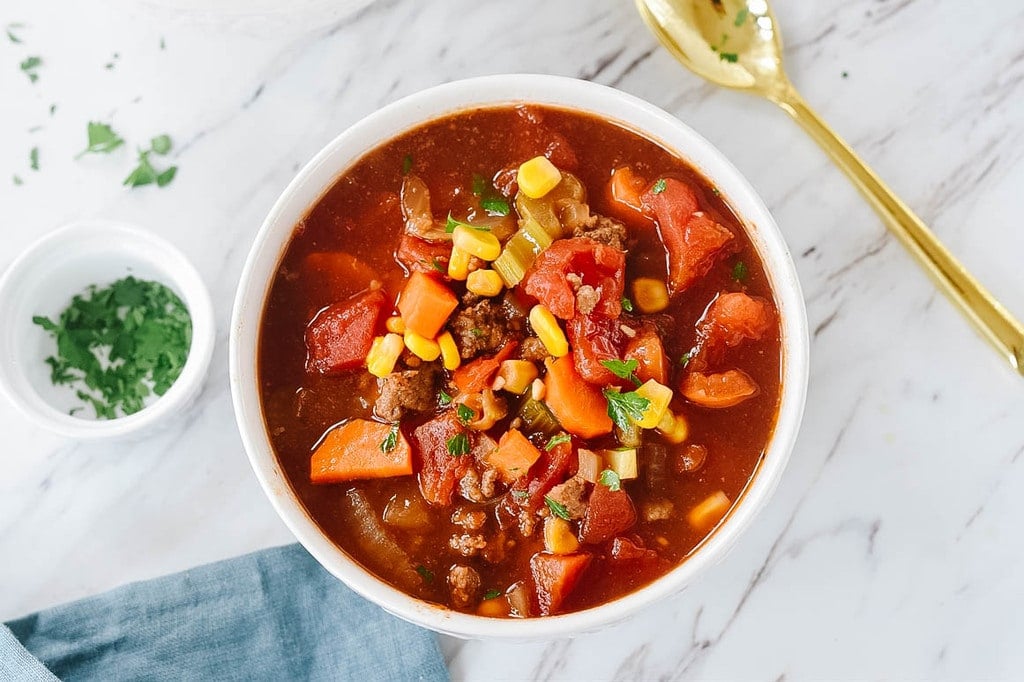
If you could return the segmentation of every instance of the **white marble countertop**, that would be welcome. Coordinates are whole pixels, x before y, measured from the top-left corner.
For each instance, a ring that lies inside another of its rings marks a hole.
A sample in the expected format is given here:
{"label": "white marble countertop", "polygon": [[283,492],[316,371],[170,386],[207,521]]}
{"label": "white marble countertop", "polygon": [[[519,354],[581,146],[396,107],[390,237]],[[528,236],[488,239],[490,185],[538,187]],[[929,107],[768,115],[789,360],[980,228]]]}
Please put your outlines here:
{"label": "white marble countertop", "polygon": [[[349,123],[402,95],[455,78],[498,72],[547,72],[593,79],[643,97],[682,118],[723,150],[763,195],[791,245],[807,298],[813,341],[809,399],[803,429],[784,480],[769,506],[726,560],[684,593],[615,628],[579,639],[527,645],[443,641],[455,678],[621,679],[1018,678],[1024,677],[1024,533],[1024,380],[1010,371],[936,291],[841,174],[800,130],[770,104],[703,84],[675,64],[643,27],[630,2],[622,0],[423,3],[411,0],[373,2],[353,14],[334,2],[260,3],[262,14],[232,12],[230,2],[104,0],[92,2],[8,0],[0,23],[22,23],[17,44],[0,35],[0,266],[6,266],[30,241],[70,220],[95,216],[133,221],[172,240],[195,262],[212,292],[219,324],[218,347],[204,393],[178,426],[133,445],[107,446],[70,443],[29,426],[6,402],[0,405],[0,619],[142,579],[292,540],[254,481],[235,428],[228,391],[226,334],[234,288],[252,238],[273,201],[300,165]],[[805,95],[1012,311],[1024,316],[1022,198],[1024,179],[1024,14],[1017,3],[914,2],[903,0],[777,2],[791,75]],[[170,187],[125,190],[119,184],[132,166],[132,148],[76,161],[88,120],[106,120],[132,141],[169,132],[179,173]],[[44,59],[35,85],[17,67],[30,54]],[[28,168],[31,148],[39,147],[39,171]]]}

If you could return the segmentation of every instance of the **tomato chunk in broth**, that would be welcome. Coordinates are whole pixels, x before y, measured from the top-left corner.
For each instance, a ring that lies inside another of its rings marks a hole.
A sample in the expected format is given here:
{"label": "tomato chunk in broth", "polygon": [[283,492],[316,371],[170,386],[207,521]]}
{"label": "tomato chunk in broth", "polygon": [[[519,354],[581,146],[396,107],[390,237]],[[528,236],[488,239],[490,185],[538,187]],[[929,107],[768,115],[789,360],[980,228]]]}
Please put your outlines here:
{"label": "tomato chunk in broth", "polygon": [[372,150],[347,170],[298,223],[273,281],[261,322],[258,365],[263,413],[274,450],[294,491],[323,532],[366,569],[410,594],[464,612],[503,618],[542,617],[594,607],[643,587],[681,563],[720,523],[755,474],[776,422],[780,392],[780,326],[769,279],[744,227],[715,188],[676,155],[634,132],[584,113],[539,106],[506,106],[466,111],[422,125]]}

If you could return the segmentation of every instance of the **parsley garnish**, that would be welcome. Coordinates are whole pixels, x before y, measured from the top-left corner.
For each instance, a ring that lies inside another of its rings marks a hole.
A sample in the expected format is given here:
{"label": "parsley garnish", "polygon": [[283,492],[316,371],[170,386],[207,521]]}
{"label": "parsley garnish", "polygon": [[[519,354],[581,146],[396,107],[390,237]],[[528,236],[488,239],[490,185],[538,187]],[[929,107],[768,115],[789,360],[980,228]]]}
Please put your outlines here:
{"label": "parsley garnish", "polygon": [[529,492],[521,490],[515,490],[510,492],[514,499],[522,501],[529,497]]}
{"label": "parsley garnish", "polygon": [[103,289],[92,286],[84,294],[76,295],[56,322],[42,316],[34,316],[32,321],[51,334],[56,340],[57,353],[45,359],[51,370],[51,381],[56,385],[73,385],[82,401],[93,405],[97,418],[116,419],[119,409],[124,415],[136,413],[144,407],[144,401],[150,394],[163,395],[180,375],[187,359],[192,333],[191,318],[180,298],[164,285],[128,276]]}
{"label": "parsley garnish", "polygon": [[743,25],[747,18],[749,14],[749,8],[745,6],[738,11],[734,22],[734,26],[739,27]]}
{"label": "parsley garnish", "polygon": [[474,327],[470,329],[470,333],[477,338],[484,336],[484,331],[478,327]]}
{"label": "parsley garnish", "polygon": [[655,194],[660,194],[665,191],[667,184],[665,178],[661,178],[655,182],[651,191]]}
{"label": "parsley garnish", "polygon": [[554,515],[565,520],[571,520],[571,518],[566,507],[560,503],[548,496],[544,496],[545,503],[551,512]]}
{"label": "parsley garnish", "polygon": [[151,152],[160,155],[165,155],[170,151],[172,144],[170,137],[165,134],[152,138],[149,150],[138,150],[138,165],[125,180],[123,184],[130,187],[136,187],[156,183],[159,187],[163,187],[170,183],[176,175],[177,167],[173,166],[163,171],[158,172],[151,162],[149,156]]}
{"label": "parsley garnish", "polygon": [[607,487],[611,492],[619,491],[621,488],[621,480],[619,475],[613,470],[609,469],[605,469],[600,474],[598,480],[599,483]]}
{"label": "parsley garnish", "polygon": [[380,450],[384,453],[390,453],[397,447],[397,443],[399,430],[399,423],[393,423],[390,428],[388,433],[380,444]]}
{"label": "parsley garnish", "polygon": [[24,27],[24,25],[20,23],[11,23],[6,26],[6,33],[9,39],[13,43],[19,44],[23,42],[13,31]]}
{"label": "parsley garnish", "polygon": [[845,79],[848,78],[848,74],[849,75],[847,71],[842,71],[841,73],[841,77]]}
{"label": "parsley garnish", "polygon": [[603,360],[599,363],[611,372],[617,377],[631,381],[637,386],[641,385],[640,380],[636,377],[635,372],[639,365],[637,359],[631,359],[624,361],[616,360]]}
{"label": "parsley garnish", "polygon": [[438,257],[434,256],[429,264],[437,271],[443,273],[447,273],[447,268],[442,265]]}
{"label": "parsley garnish", "polygon": [[545,450],[549,451],[560,444],[570,442],[571,436],[564,432],[555,435],[550,438],[545,446]]}
{"label": "parsley garnish", "polygon": [[726,61],[732,63],[736,63],[738,60],[738,54],[730,52],[720,52],[719,55],[721,60]]}
{"label": "parsley garnish", "polygon": [[12,176],[13,184],[17,186],[19,186],[23,184],[23,180],[17,175],[16,174]]}
{"label": "parsley garnish", "polygon": [[50,116],[54,116],[56,109],[57,111],[57,103],[52,103],[49,108],[49,112]]}
{"label": "parsley garnish", "polygon": [[732,270],[732,278],[739,282],[746,280],[748,273],[748,269],[743,261],[737,261]]}
{"label": "parsley garnish", "polygon": [[476,411],[464,404],[459,404],[457,407],[457,415],[460,421],[464,423],[468,423],[476,417]]}
{"label": "parsley garnish", "polygon": [[503,594],[503,592],[499,590],[495,589],[491,589],[486,591],[483,596],[483,600],[488,600],[496,598]]}
{"label": "parsley garnish", "polygon": [[689,363],[691,361],[692,351],[686,353],[681,357],[679,362],[681,366],[685,368]]}
{"label": "parsley garnish", "polygon": [[634,391],[623,393],[617,389],[606,389],[602,392],[607,401],[607,413],[614,423],[624,430],[631,428],[630,420],[638,421],[642,418],[642,414],[650,406],[650,401]]}
{"label": "parsley garnish", "polygon": [[633,304],[628,297],[623,296],[620,301],[621,306],[625,311],[629,312],[633,312],[634,308]]}
{"label": "parsley garnish", "polygon": [[407,154],[403,157],[402,166],[402,175],[404,176],[408,175],[412,168],[413,164],[413,158],[411,154]]}
{"label": "parsley garnish", "polygon": [[421,564],[416,566],[416,571],[427,584],[432,583],[434,579],[434,573],[425,567],[425,566]]}
{"label": "parsley garnish", "polygon": [[480,231],[490,231],[490,228],[486,226],[478,226],[465,222],[457,220],[449,213],[446,222],[446,233],[452,233],[456,227],[462,226],[468,228]]}
{"label": "parsley garnish", "polygon": [[510,212],[510,205],[504,198],[498,197],[488,197],[481,200],[481,207],[490,213],[497,216],[507,216]]}
{"label": "parsley garnish", "polygon": [[37,171],[39,170],[39,152],[38,147],[33,147],[31,151],[29,156],[30,160],[30,166],[32,170]]}
{"label": "parsley garnish", "polygon": [[39,76],[37,72],[38,69],[43,63],[41,58],[37,56],[28,57],[20,63],[20,68],[30,80],[33,83],[37,82]]}
{"label": "parsley garnish", "polygon": [[75,157],[76,159],[88,153],[108,153],[124,144],[124,140],[107,124],[96,122],[89,122],[87,127],[88,145],[86,149],[81,152]]}
{"label": "parsley garnish", "polygon": [[449,454],[454,457],[458,457],[468,454],[470,449],[468,435],[464,432],[460,432],[448,439],[446,445]]}
{"label": "parsley garnish", "polygon": [[453,400],[452,396],[443,390],[439,391],[439,403],[441,407],[448,406]]}

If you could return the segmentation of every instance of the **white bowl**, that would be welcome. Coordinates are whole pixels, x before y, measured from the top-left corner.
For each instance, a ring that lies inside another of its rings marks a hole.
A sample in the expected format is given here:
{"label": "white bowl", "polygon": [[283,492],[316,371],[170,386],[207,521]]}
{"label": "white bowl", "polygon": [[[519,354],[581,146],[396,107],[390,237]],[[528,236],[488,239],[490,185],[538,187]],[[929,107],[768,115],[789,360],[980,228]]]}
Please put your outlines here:
{"label": "white bowl", "polygon": [[[60,228],[38,240],[13,262],[0,281],[0,388],[24,415],[44,428],[70,438],[88,440],[125,437],[173,421],[199,393],[211,358],[215,339],[214,318],[209,295],[197,271],[181,252],[163,239],[128,225],[102,220],[85,220]],[[56,320],[75,295],[83,292],[89,285],[107,285],[130,274],[142,279],[159,281],[180,295],[192,318],[192,344],[183,370],[169,390],[137,413],[110,420],[89,419],[90,410],[83,411],[84,416],[69,416],[70,408],[81,405],[68,386],[53,386],[45,359],[56,352],[52,336],[31,321],[35,314]]]}
{"label": "white bowl", "polygon": [[[721,153],[689,127],[649,103],[607,87],[568,78],[536,75],[503,75],[452,82],[407,97],[368,116],[334,139],[301,170],[276,202],[258,234],[243,271],[234,306],[230,344],[230,378],[237,421],[250,461],[268,497],[297,538],[323,566],[361,595],[403,619],[457,637],[524,640],[565,636],[592,630],[621,619],[684,588],[694,578],[720,560],[769,499],[784,470],[799,427],[805,401],[809,345],[804,304],[792,259],[774,220],[751,186]],[[749,486],[721,524],[685,562],[650,585],[601,606],[574,613],[535,619],[493,619],[457,612],[413,598],[383,582],[350,558],[321,532],[292,491],[271,448],[261,412],[256,373],[257,332],[269,287],[295,226],[337,178],[367,152],[420,123],[471,107],[524,102],[553,105],[589,112],[635,130],[676,152],[718,187],[742,219],[766,267],[782,320],[782,393],[777,425],[763,460]]]}

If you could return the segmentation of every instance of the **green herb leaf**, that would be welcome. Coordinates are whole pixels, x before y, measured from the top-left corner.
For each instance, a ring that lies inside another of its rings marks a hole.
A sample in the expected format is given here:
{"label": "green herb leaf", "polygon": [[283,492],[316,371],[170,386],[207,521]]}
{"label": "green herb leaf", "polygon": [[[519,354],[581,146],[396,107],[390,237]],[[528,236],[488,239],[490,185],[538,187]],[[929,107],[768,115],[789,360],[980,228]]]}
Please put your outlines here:
{"label": "green herb leaf", "polygon": [[689,363],[691,361],[692,351],[686,353],[681,357],[679,362],[681,366],[685,368]]}
{"label": "green herb leaf", "polygon": [[161,36],[160,40],[159,45],[160,50],[164,50],[166,49],[166,45],[164,37]]}
{"label": "green herb leaf", "polygon": [[625,430],[631,428],[631,420],[636,421],[640,420],[644,411],[649,407],[650,401],[635,392],[622,393],[617,389],[605,389],[603,393],[607,402],[607,413],[616,425]]}
{"label": "green herb leaf", "polygon": [[606,360],[600,361],[600,364],[611,372],[617,377],[631,381],[637,386],[641,385],[640,380],[636,377],[635,372],[639,365],[637,359],[631,359],[624,361],[616,360]]}
{"label": "green herb leaf", "polygon": [[441,407],[447,406],[452,403],[453,397],[442,389],[439,393],[439,403]]}
{"label": "green herb leaf", "polygon": [[405,176],[409,174],[413,166],[413,158],[411,154],[407,154],[403,157],[402,166],[402,175]]}
{"label": "green herb leaf", "polygon": [[503,593],[502,591],[495,589],[490,589],[484,593],[483,598],[484,601],[496,598],[502,595]]}
{"label": "green herb leaf", "polygon": [[479,338],[483,337],[485,333],[481,328],[477,327],[470,328],[470,332],[474,337]]}
{"label": "green herb leaf", "polygon": [[614,492],[621,490],[621,480],[619,475],[613,470],[609,469],[605,469],[599,474],[598,482]]}
{"label": "green herb leaf", "polygon": [[634,308],[633,304],[628,297],[623,296],[620,301],[622,309],[628,312],[633,312]]}
{"label": "green herb leaf", "polygon": [[447,268],[442,264],[437,256],[436,256],[431,259],[430,265],[437,271],[443,273],[447,273]]}
{"label": "green herb leaf", "polygon": [[33,147],[29,154],[30,160],[30,166],[32,170],[37,171],[39,170],[39,152],[38,147]]}
{"label": "green herb leaf", "polygon": [[163,187],[170,183],[174,178],[177,171],[177,166],[173,166],[158,174],[156,180],[158,187]]}
{"label": "green herb leaf", "polygon": [[23,181],[21,177],[15,174],[12,177],[13,184],[17,186],[23,185]]}
{"label": "green herb leaf", "polygon": [[567,521],[571,519],[567,509],[564,505],[560,503],[548,496],[544,496],[545,503],[552,514]]}
{"label": "green herb leaf", "polygon": [[490,231],[490,228],[485,226],[478,226],[465,222],[457,220],[449,213],[446,222],[446,232],[450,233],[454,232],[455,228],[461,226],[480,231]]}
{"label": "green herb leaf", "polygon": [[463,456],[469,453],[470,449],[468,435],[464,432],[460,432],[448,439],[446,445],[449,455],[456,457]]}
{"label": "green herb leaf", "polygon": [[734,26],[741,27],[744,23],[748,17],[749,13],[749,8],[745,6],[738,11],[734,22]]}
{"label": "green herb leaf", "polygon": [[151,150],[160,155],[165,155],[172,149],[172,140],[168,135],[164,134],[151,139]]}
{"label": "green herb leaf", "polygon": [[732,269],[732,278],[739,282],[745,281],[748,276],[748,269],[743,261],[737,261]]}
{"label": "green herb leaf", "polygon": [[87,126],[88,147],[80,153],[74,158],[79,158],[87,153],[108,153],[124,144],[124,140],[107,124],[96,122],[89,122]]}
{"label": "green herb leaf", "polygon": [[434,578],[434,573],[425,567],[425,566],[421,564],[416,566],[416,571],[421,577],[425,582],[429,584],[433,582]]}
{"label": "green herb leaf", "polygon": [[391,453],[397,446],[399,427],[399,423],[393,423],[384,439],[380,444],[380,450],[384,453]]}
{"label": "green herb leaf", "polygon": [[18,44],[22,43],[22,39],[13,32],[16,30],[24,27],[24,25],[19,23],[12,23],[7,25],[5,29],[7,35],[9,39],[12,43]]}
{"label": "green herb leaf", "polygon": [[571,441],[571,436],[568,434],[563,432],[555,435],[550,438],[545,446],[545,450],[549,451],[560,444],[566,443]]}
{"label": "green herb leaf", "polygon": [[664,192],[666,188],[667,184],[666,180],[663,178],[659,178],[654,184],[652,190],[653,194],[660,194]]}
{"label": "green herb leaf", "polygon": [[464,404],[459,404],[457,407],[457,413],[458,419],[464,423],[468,423],[476,417],[476,411]]}
{"label": "green herb leaf", "polygon": [[151,162],[149,156],[151,150],[144,151],[140,150],[138,156],[138,163],[136,167],[125,180],[123,184],[130,187],[137,187],[155,183],[160,187],[164,187],[172,181],[176,175],[177,167],[173,166],[159,173]]}
{"label": "green herb leaf", "polygon": [[43,62],[41,58],[37,56],[28,57],[20,63],[20,68],[30,80],[30,82],[35,83],[38,79],[38,75],[37,71]]}
{"label": "green herb leaf", "polygon": [[57,105],[58,104],[54,103],[49,106],[49,111],[50,117],[54,115],[57,109]]}
{"label": "green herb leaf", "polygon": [[493,215],[500,216],[507,216],[511,210],[509,203],[504,198],[498,197],[486,197],[481,200],[481,207]]}
{"label": "green herb leaf", "polygon": [[719,56],[721,60],[732,63],[736,63],[738,60],[738,54],[730,52],[720,52]]}

